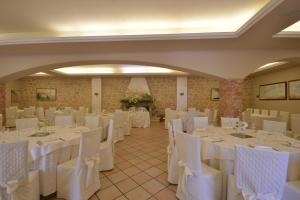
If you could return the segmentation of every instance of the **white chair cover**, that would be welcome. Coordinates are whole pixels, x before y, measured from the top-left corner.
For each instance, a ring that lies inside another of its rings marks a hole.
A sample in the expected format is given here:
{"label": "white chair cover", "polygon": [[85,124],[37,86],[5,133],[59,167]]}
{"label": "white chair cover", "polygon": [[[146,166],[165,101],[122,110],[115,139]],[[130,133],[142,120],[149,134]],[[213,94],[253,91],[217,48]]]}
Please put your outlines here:
{"label": "white chair cover", "polygon": [[24,118],[22,119],[16,119],[16,129],[19,130],[31,128],[37,128],[38,123],[38,119],[36,118]]}
{"label": "white chair cover", "polygon": [[83,126],[85,123],[85,117],[86,113],[85,110],[81,109],[83,110],[79,110],[75,111],[75,119],[76,125],[81,126]]}
{"label": "white chair cover", "polygon": [[270,110],[270,116],[274,117],[278,117],[278,111],[276,110]]}
{"label": "white chair cover", "polygon": [[58,165],[57,172],[57,198],[63,198],[69,200],[88,200],[96,191],[100,189],[100,184],[98,168],[99,162],[99,134],[97,130],[82,134],[80,140],[80,146],[79,155],[77,159],[71,160],[60,165]]}
{"label": "white chair cover", "polygon": [[113,133],[113,129],[114,123],[113,125],[113,120],[110,119],[109,122],[107,137],[107,140],[104,142],[100,143],[100,158],[99,169],[100,171],[104,171],[113,169],[114,165],[114,152]]}
{"label": "white chair cover", "polygon": [[243,121],[250,125],[251,123],[251,112],[249,111],[246,111],[242,112],[242,121]]}
{"label": "white chair cover", "polygon": [[292,182],[288,182],[286,183],[284,191],[282,200],[299,200],[300,198],[300,181],[294,181]]}
{"label": "white chair cover", "polygon": [[294,135],[295,136],[299,136],[300,134],[300,114],[292,114],[291,117],[291,128]]}
{"label": "white chair cover", "polygon": [[130,115],[129,111],[123,111],[123,117],[124,115],[123,123],[124,123],[123,127],[124,135],[130,135],[131,133],[131,124]]}
{"label": "white chair cover", "polygon": [[38,107],[36,110],[36,114],[39,121],[45,121],[45,115],[44,108],[42,107]]}
{"label": "white chair cover", "polygon": [[236,126],[237,122],[239,122],[239,118],[222,117],[221,117],[221,127],[224,128],[232,128]]}
{"label": "white chair cover", "polygon": [[289,158],[289,154],[285,152],[278,152],[274,151],[257,149],[236,145],[235,168],[235,175],[237,187],[242,190],[242,193],[245,200],[281,200],[286,179],[287,175],[288,162]]}
{"label": "white chair cover", "polygon": [[264,109],[261,110],[261,115],[267,115],[265,116],[269,115],[269,111]]}
{"label": "white chair cover", "polygon": [[193,118],[194,120],[194,130],[197,129],[206,129],[208,126],[209,121],[208,123],[208,117],[195,117]]}
{"label": "white chair cover", "polygon": [[177,112],[174,110],[169,109],[171,108],[166,108],[165,111],[165,129],[168,129],[168,123],[172,120],[177,118]]}
{"label": "white chair cover", "polygon": [[39,182],[38,171],[35,171],[28,173],[28,164],[27,160],[28,156],[28,141],[22,141],[15,143],[4,143],[0,144],[0,199],[6,200],[39,200]]}
{"label": "white chair cover", "polygon": [[35,115],[35,107],[30,107],[28,108],[24,108],[24,112],[22,113],[22,117],[27,118],[33,118]]}
{"label": "white chair cover", "polygon": [[54,125],[55,113],[56,108],[48,108],[50,109],[46,109],[45,114],[46,119],[46,123],[50,126],[53,126]]}
{"label": "white chair cover", "polygon": [[114,128],[113,135],[113,141],[116,142],[123,140],[124,140],[124,134],[123,127],[124,129],[123,125],[124,127],[123,118],[123,113],[122,111],[120,112],[115,112],[113,116],[114,125],[113,128]]}
{"label": "white chair cover", "polygon": [[[177,129],[173,129],[170,123],[169,122],[168,128],[169,142],[168,148],[167,146],[168,162],[168,182],[172,184],[178,184],[178,170],[179,170],[178,166],[177,149],[176,147],[175,131],[172,131]],[[179,130],[177,130],[180,132],[183,132]]]}
{"label": "white chair cover", "polygon": [[280,133],[286,134],[287,128],[287,123],[285,122],[272,121],[268,120],[263,120],[263,129],[264,131]]}
{"label": "white chair cover", "polygon": [[179,167],[179,177],[177,190],[176,195],[180,200],[195,200],[193,199],[202,200],[217,200],[221,199],[222,176],[220,172],[201,163],[200,141],[200,137],[182,133],[178,132],[177,135],[176,143],[178,151]]}
{"label": "white chair cover", "polygon": [[74,121],[72,116],[68,115],[58,115],[60,116],[55,116],[55,126],[74,126]]}
{"label": "white chair cover", "polygon": [[18,111],[17,107],[8,107],[10,108],[6,108],[6,126],[9,127],[15,127],[16,125],[16,119],[18,118],[18,114],[17,110]]}
{"label": "white chair cover", "polygon": [[185,116],[184,116],[182,120],[183,122],[183,131],[184,129],[187,133],[191,134],[193,132],[194,128],[194,117],[195,117],[199,116],[199,112],[195,111],[197,112],[193,111],[188,112]]}
{"label": "white chair cover", "polygon": [[[174,119],[169,123],[172,123],[172,130],[177,131],[183,132],[183,123],[181,119]],[[169,128],[168,129],[169,131]]]}
{"label": "white chair cover", "polygon": [[72,115],[73,114],[73,110],[72,107],[65,107],[64,110],[64,115]]}
{"label": "white chair cover", "polygon": [[89,128],[90,129],[95,129],[99,127],[100,126],[99,122],[100,124],[99,117],[96,115],[89,115],[85,116],[85,126]]}
{"label": "white chair cover", "polygon": [[217,125],[217,122],[218,110],[216,109],[213,110],[213,115],[212,124]]}

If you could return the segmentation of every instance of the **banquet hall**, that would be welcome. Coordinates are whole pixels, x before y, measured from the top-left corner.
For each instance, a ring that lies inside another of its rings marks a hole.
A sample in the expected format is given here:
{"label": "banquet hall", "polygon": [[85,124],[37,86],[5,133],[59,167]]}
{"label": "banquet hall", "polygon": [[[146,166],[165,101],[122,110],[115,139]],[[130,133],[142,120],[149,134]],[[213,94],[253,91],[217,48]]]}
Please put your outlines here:
{"label": "banquet hall", "polygon": [[0,8],[0,200],[209,200],[300,200],[300,0],[258,0],[248,1],[238,0],[216,1],[193,0],[111,1],[104,0],[78,1],[65,0],[58,3],[54,1],[2,1]]}

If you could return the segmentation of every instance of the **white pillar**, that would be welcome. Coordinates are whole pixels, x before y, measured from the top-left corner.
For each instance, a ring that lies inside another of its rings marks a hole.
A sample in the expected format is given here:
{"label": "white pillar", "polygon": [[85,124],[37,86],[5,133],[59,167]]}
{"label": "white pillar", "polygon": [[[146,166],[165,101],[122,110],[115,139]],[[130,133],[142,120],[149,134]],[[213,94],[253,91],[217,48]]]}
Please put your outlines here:
{"label": "white pillar", "polygon": [[91,82],[92,90],[91,88],[92,94],[92,113],[100,113],[101,111],[101,102],[102,104],[101,99],[101,78],[92,78],[92,84]]}
{"label": "white pillar", "polygon": [[177,109],[187,109],[187,77],[177,77]]}

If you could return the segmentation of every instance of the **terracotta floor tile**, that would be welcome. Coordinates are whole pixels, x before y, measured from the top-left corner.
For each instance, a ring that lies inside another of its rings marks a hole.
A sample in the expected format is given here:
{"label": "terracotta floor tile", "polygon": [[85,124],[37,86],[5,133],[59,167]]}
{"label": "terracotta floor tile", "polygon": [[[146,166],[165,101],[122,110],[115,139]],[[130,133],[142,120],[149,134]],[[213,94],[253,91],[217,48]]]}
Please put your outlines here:
{"label": "terracotta floor tile", "polygon": [[153,195],[154,194],[158,193],[158,192],[166,187],[166,186],[157,181],[158,180],[153,179],[149,181],[144,183],[143,185],[142,183],[142,187],[148,192]]}
{"label": "terracotta floor tile", "polygon": [[163,173],[163,171],[155,167],[152,167],[148,169],[144,172],[146,173],[152,177],[155,177]]}
{"label": "terracotta floor tile", "polygon": [[152,165],[157,165],[161,163],[162,163],[162,161],[158,159],[154,158],[150,159],[149,159],[146,161]]}
{"label": "terracotta floor tile", "polygon": [[114,200],[129,200],[123,195],[121,196]]}
{"label": "terracotta floor tile", "polygon": [[137,167],[142,170],[145,170],[150,168],[151,166],[152,168],[152,165],[145,161],[137,164],[134,165]]}
{"label": "terracotta floor tile", "polygon": [[125,194],[126,197],[130,200],[145,200],[149,198],[151,196],[146,190],[141,187],[137,187],[137,188]]}
{"label": "terracotta floor tile", "polygon": [[121,162],[116,164],[116,165],[119,169],[123,170],[130,167],[131,166],[133,165],[129,162],[127,161],[123,162]]}
{"label": "terracotta floor tile", "polygon": [[142,171],[138,168],[134,166],[132,166],[128,168],[122,171],[129,176],[132,176],[137,174],[141,172]]}
{"label": "terracotta floor tile", "polygon": [[104,189],[112,185],[113,183],[106,177],[102,177],[104,178],[100,178],[101,189]]}
{"label": "terracotta floor tile", "polygon": [[152,179],[152,177],[143,172],[140,173],[131,177],[136,183],[141,184],[142,184],[151,179]]}
{"label": "terracotta floor tile", "polygon": [[101,200],[103,199],[108,200],[112,200],[122,195],[122,194],[118,189],[115,185],[111,186],[105,189],[101,190],[97,193],[97,195]]}
{"label": "terracotta floor tile", "polygon": [[107,176],[114,174],[120,171],[120,169],[116,167],[114,167],[114,169],[108,171],[104,171],[103,174],[105,174]]}
{"label": "terracotta floor tile", "polygon": [[159,200],[174,200],[178,199],[176,197],[176,193],[171,190],[167,188],[165,189],[164,189],[159,192],[155,195],[155,199],[156,198]]}
{"label": "terracotta floor tile", "polygon": [[126,179],[116,184],[116,185],[122,193],[126,193],[135,188],[138,187],[138,184],[131,179],[129,178],[127,179]]}
{"label": "terracotta floor tile", "polygon": [[124,173],[120,171],[121,172],[118,172],[114,174],[108,176],[108,177],[113,184],[114,182],[114,184],[123,180],[129,177]]}
{"label": "terracotta floor tile", "polygon": [[161,174],[155,178],[157,180],[162,184],[166,186],[170,185],[169,184],[167,178],[168,178],[168,174],[167,173],[163,173]]}

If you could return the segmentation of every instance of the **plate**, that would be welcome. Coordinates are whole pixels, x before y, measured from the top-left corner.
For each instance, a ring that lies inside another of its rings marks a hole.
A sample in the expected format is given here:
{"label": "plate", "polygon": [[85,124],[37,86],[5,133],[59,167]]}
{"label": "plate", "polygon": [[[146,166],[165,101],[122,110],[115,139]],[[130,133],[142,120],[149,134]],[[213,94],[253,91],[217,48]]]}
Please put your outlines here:
{"label": "plate", "polygon": [[29,136],[32,137],[44,137],[50,135],[50,133],[48,132],[38,132]]}
{"label": "plate", "polygon": [[248,135],[240,133],[231,133],[230,135],[235,136],[233,137],[243,138],[241,139],[253,138],[253,136]]}

